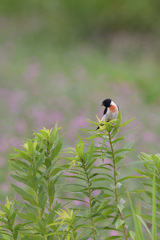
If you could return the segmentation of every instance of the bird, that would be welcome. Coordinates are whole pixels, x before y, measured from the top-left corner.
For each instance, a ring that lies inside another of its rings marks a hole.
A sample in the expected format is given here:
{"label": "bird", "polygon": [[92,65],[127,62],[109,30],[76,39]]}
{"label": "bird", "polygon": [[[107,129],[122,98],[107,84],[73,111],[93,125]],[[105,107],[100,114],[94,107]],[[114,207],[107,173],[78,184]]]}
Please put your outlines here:
{"label": "bird", "polygon": [[[102,103],[101,106],[104,106],[105,108],[103,114],[103,116],[101,120],[103,123],[104,119],[107,123],[108,122],[114,119],[117,119],[119,108],[110,98],[105,99]],[[98,131],[99,127],[99,125],[97,128]]]}

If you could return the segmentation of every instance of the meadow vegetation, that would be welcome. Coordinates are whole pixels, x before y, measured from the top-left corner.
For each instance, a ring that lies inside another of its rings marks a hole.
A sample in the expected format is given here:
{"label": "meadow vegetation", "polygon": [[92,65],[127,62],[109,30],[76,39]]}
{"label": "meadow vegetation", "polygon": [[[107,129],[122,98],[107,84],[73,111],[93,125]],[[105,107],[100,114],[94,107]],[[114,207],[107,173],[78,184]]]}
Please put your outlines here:
{"label": "meadow vegetation", "polygon": [[[76,134],[78,133],[82,139],[89,137],[87,132],[79,132],[81,128],[86,129],[90,127],[84,119],[89,118],[96,122],[96,114],[101,118],[103,110],[100,105],[103,100],[109,97],[120,106],[124,123],[127,119],[135,117],[134,121],[124,127],[120,128],[120,134],[122,138],[127,130],[136,129],[125,138],[127,143],[134,139],[134,151],[130,152],[122,165],[120,173],[122,178],[126,176],[135,176],[135,169],[137,169],[137,176],[151,176],[138,179],[125,180],[125,186],[129,193],[125,190],[125,198],[124,216],[133,215],[127,218],[128,231],[135,232],[140,239],[149,239],[149,235],[155,236],[155,228],[150,225],[156,226],[155,207],[151,202],[155,202],[155,192],[157,197],[158,193],[153,182],[158,186],[158,165],[157,161],[159,149],[160,133],[159,121],[160,117],[159,105],[160,101],[159,93],[160,85],[160,64],[159,31],[160,17],[159,13],[160,5],[156,0],[150,1],[99,1],[94,0],[90,3],[83,0],[79,1],[51,0],[42,1],[36,0],[21,1],[4,0],[0,6],[0,111],[1,115],[0,122],[0,192],[1,205],[5,206],[6,196],[13,200],[15,192],[11,186],[12,179],[9,175],[9,161],[13,146],[21,150],[23,140],[28,141],[34,131],[38,133],[44,128],[49,129],[54,128],[56,122],[63,127],[63,150],[71,145],[75,149]],[[57,212],[53,214],[56,219],[64,214],[60,210],[67,211],[76,221],[80,202],[75,198],[65,210],[64,203],[60,198],[65,197],[60,194]],[[15,202],[15,214],[12,200],[7,200],[6,207],[10,212],[10,217],[13,213],[12,230],[14,229],[15,224],[19,224],[19,208]],[[59,185],[70,179],[71,174],[66,165],[65,174],[55,175]],[[145,199],[137,200],[137,191],[134,198],[131,192],[137,189],[141,193],[146,189],[146,209],[141,209]],[[44,220],[48,213],[48,202],[43,201],[45,209],[42,213]],[[115,224],[112,229],[105,230],[109,234],[115,233]],[[82,206],[88,207],[87,195]],[[45,196],[44,200],[49,199],[48,193],[42,191]],[[84,142],[86,152],[89,143]],[[22,187],[19,180],[15,186]],[[48,235],[48,225],[45,225],[46,233]],[[151,219],[151,209],[153,205],[152,211],[154,219]],[[137,188],[141,179],[141,189]],[[18,218],[14,223],[14,218],[18,213]],[[22,211],[26,211],[22,202]],[[18,229],[15,234],[22,234]],[[117,150],[122,146],[118,143]],[[29,140],[31,145],[35,140]],[[19,229],[26,227],[19,225]],[[140,218],[137,223],[137,214]],[[141,223],[144,227],[141,232]],[[99,229],[95,228],[97,235]],[[141,151],[147,153],[141,155]],[[75,189],[69,188],[69,192]],[[64,222],[60,218],[58,222]],[[40,166],[46,167],[44,163]],[[134,167],[130,164],[134,162]],[[43,185],[46,180],[45,175]],[[141,170],[139,168],[144,165]]]}
{"label": "meadow vegetation", "polygon": [[[90,136],[83,140],[79,135],[74,148],[70,147],[62,151],[62,140],[58,133],[60,129],[56,126],[50,130],[44,128],[38,132],[34,132],[34,138],[24,142],[22,150],[14,148],[15,152],[10,159],[10,163],[12,172],[10,175],[13,180],[12,187],[18,196],[13,200],[6,199],[5,205],[1,205],[0,217],[1,223],[0,229],[1,239],[21,239],[25,240],[34,239],[42,239],[46,240],[57,239],[71,240],[102,239],[124,239],[143,240],[148,239],[159,240],[159,199],[160,189],[159,185],[160,159],[160,154],[150,155],[142,153],[135,169],[138,174],[131,175],[127,174],[124,177],[120,170],[126,165],[125,159],[125,155],[132,150],[133,142],[118,144],[124,141],[125,137],[129,132],[124,135],[120,135],[122,129],[134,119],[121,123],[121,114],[119,110],[118,118],[109,122],[95,122],[88,120],[88,122],[94,124],[93,129],[82,129]],[[139,185],[133,189],[127,187],[126,182],[131,180],[136,182],[138,178]],[[127,164],[130,169],[135,166],[135,162],[133,161]],[[101,128],[98,130],[94,130],[99,123]]]}

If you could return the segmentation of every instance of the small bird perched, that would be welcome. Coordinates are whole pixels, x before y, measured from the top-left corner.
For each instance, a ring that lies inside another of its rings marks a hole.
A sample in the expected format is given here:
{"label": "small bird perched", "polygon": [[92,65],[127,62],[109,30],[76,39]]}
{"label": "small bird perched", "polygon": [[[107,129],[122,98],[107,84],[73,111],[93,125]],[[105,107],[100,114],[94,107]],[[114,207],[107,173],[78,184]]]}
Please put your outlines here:
{"label": "small bird perched", "polygon": [[[104,106],[105,108],[103,114],[103,116],[101,120],[103,123],[104,119],[107,123],[108,122],[114,119],[117,119],[119,107],[110,99],[108,99],[110,98],[106,99],[102,102],[101,106]],[[99,127],[96,128],[99,129]]]}

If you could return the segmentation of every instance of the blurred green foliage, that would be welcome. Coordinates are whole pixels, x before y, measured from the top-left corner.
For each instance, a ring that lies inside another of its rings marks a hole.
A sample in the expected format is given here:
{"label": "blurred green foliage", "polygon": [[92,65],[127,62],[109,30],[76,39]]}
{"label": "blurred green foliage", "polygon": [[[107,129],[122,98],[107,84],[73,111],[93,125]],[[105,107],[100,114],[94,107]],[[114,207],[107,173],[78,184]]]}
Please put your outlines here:
{"label": "blurred green foliage", "polygon": [[143,31],[147,32],[158,31],[160,22],[160,17],[159,13],[160,7],[160,2],[156,0],[143,0],[139,1],[137,0],[133,1],[127,0],[112,1],[106,0],[94,0],[90,1],[80,0],[74,1],[76,0],[50,0],[44,1],[40,0],[30,0],[26,1],[16,0],[6,0],[1,2],[1,13],[10,17],[16,16],[14,17],[18,21],[24,17],[28,16],[28,18],[38,15],[42,22],[42,28],[50,32],[49,35],[53,37],[57,33],[66,38],[68,37],[73,38],[78,35],[80,37],[86,37],[93,36],[99,34],[103,36],[111,32],[119,30],[136,31]]}

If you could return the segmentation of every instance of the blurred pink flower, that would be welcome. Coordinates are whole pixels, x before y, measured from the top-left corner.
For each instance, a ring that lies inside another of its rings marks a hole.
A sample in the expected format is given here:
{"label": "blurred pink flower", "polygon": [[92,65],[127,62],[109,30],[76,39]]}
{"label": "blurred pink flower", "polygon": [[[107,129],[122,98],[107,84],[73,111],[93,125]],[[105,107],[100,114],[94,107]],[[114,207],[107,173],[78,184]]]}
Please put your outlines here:
{"label": "blurred pink flower", "polygon": [[118,232],[114,230],[111,230],[109,234],[111,236],[117,236],[118,234]]}
{"label": "blurred pink flower", "polygon": [[16,137],[12,137],[9,139],[9,143],[11,147],[14,147],[19,148],[22,143],[23,142],[19,141],[21,140]]}
{"label": "blurred pink flower", "polygon": [[80,128],[85,128],[87,125],[87,123],[84,119],[86,118],[82,116],[78,116],[80,117],[77,117],[73,120],[72,125],[72,127],[77,129]]}
{"label": "blurred pink flower", "polygon": [[143,141],[147,143],[156,142],[157,138],[156,134],[154,132],[147,130],[148,131],[144,131],[142,137]]}
{"label": "blurred pink flower", "polygon": [[76,134],[77,130],[82,129],[80,128],[85,128],[89,125],[88,124],[84,119],[86,118],[82,116],[77,116],[79,117],[75,117],[71,122],[70,126],[68,128],[68,132],[67,134],[69,139],[72,139]]}
{"label": "blurred pink flower", "polygon": [[15,129],[18,134],[20,134],[24,133],[27,129],[27,125],[24,119],[19,120],[16,124]]}
{"label": "blurred pink flower", "polygon": [[38,63],[33,63],[29,65],[25,74],[24,77],[30,84],[32,82],[39,76],[40,72],[40,64]]}
{"label": "blurred pink flower", "polygon": [[83,202],[76,200],[74,200],[73,203],[78,206],[82,204],[83,204]]}
{"label": "blurred pink flower", "polygon": [[67,181],[72,182],[73,180],[72,175],[73,177],[73,174],[69,172],[66,172],[67,177],[68,176],[72,176],[69,178],[67,178]]}
{"label": "blurred pink flower", "polygon": [[94,196],[95,196],[99,195],[100,191],[101,190],[96,190],[92,192]]}
{"label": "blurred pink flower", "polygon": [[0,139],[0,153],[6,153],[8,149],[8,139],[6,135],[2,135],[2,137]]}
{"label": "blurred pink flower", "polygon": [[87,202],[82,204],[88,206],[89,200],[89,198],[87,197],[83,200]]}
{"label": "blurred pink flower", "polygon": [[24,93],[20,91],[16,90],[17,91],[13,91],[9,93],[8,100],[8,104],[9,108],[12,113],[17,113],[19,111],[20,105],[21,102],[23,97],[24,97]]}
{"label": "blurred pink flower", "polygon": [[63,116],[62,112],[58,111],[53,111],[55,112],[51,112],[49,115],[49,120],[51,125],[52,124],[53,126],[53,122],[57,122],[58,120],[58,122],[63,120]]}
{"label": "blurred pink flower", "polygon": [[0,157],[0,167],[6,166],[5,165],[6,163],[5,158]]}
{"label": "blurred pink flower", "polygon": [[34,120],[36,125],[38,125],[38,127],[45,127],[43,126],[47,127],[45,128],[54,127],[55,123],[60,121],[64,118],[63,117],[62,113],[58,111],[53,112],[49,113],[45,111],[47,110],[34,108],[31,111],[31,116]]}
{"label": "blurred pink flower", "polygon": [[7,96],[8,98],[8,90],[5,89],[0,87],[0,99],[4,99],[2,100],[6,99]]}
{"label": "blurred pink flower", "polygon": [[133,93],[133,88],[129,87],[128,84],[127,84],[123,82],[120,87],[120,90],[125,96],[130,95]]}
{"label": "blurred pink flower", "polygon": [[5,193],[9,192],[10,186],[10,184],[5,182],[6,183],[2,183],[0,187],[1,191]]}

